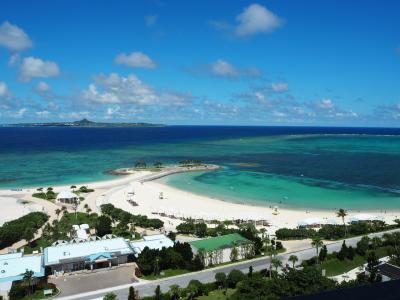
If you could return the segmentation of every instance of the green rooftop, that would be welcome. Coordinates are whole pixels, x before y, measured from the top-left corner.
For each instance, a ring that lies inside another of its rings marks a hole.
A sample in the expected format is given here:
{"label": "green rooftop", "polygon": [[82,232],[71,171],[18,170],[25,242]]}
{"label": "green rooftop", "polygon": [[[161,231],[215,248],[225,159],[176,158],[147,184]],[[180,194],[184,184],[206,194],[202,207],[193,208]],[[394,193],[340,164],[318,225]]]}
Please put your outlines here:
{"label": "green rooftop", "polygon": [[189,244],[198,249],[203,249],[207,251],[219,250],[220,249],[230,248],[234,246],[238,246],[251,243],[252,242],[242,236],[239,234],[236,233],[232,234],[224,235],[220,236],[206,239],[189,242]]}

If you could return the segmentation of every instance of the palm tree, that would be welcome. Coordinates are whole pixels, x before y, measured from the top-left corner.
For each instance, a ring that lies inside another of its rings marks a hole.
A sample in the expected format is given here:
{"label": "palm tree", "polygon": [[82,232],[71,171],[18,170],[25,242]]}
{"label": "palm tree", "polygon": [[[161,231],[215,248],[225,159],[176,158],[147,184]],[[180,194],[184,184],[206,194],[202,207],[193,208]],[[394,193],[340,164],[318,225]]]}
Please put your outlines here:
{"label": "palm tree", "polygon": [[73,190],[77,188],[75,185],[73,185],[69,188]]}
{"label": "palm tree", "polygon": [[276,273],[278,272],[278,268],[282,267],[282,263],[279,259],[275,257],[275,259],[274,257],[271,261],[271,265],[275,268]]}
{"label": "palm tree", "polygon": [[179,286],[177,285],[172,285],[170,286],[170,290],[169,292],[172,300],[176,300],[179,299],[181,291]]}
{"label": "palm tree", "polygon": [[294,270],[296,262],[298,262],[298,257],[295,255],[290,255],[290,256],[288,260],[288,261],[292,262],[292,267]]}
{"label": "palm tree", "polygon": [[345,228],[345,238],[347,235],[347,229],[346,224],[344,218],[348,215],[347,211],[341,208],[337,211],[337,217],[343,218],[342,219],[342,221]]}
{"label": "palm tree", "polygon": [[154,167],[157,168],[161,168],[162,166],[162,162],[161,161],[157,161],[154,163]]}
{"label": "palm tree", "polygon": [[21,275],[23,276],[23,280],[28,287],[28,294],[31,294],[31,291],[32,283],[34,279],[34,272],[31,270],[26,269],[26,271],[22,274]]}
{"label": "palm tree", "polygon": [[55,213],[57,217],[57,220],[58,218],[61,213],[61,211],[58,207],[55,211]]}
{"label": "palm tree", "polygon": [[319,236],[315,236],[312,240],[311,245],[316,248],[316,256],[317,264],[319,263],[318,261],[319,257],[318,259],[319,253],[319,247],[320,249],[323,245],[323,242],[321,238]]}

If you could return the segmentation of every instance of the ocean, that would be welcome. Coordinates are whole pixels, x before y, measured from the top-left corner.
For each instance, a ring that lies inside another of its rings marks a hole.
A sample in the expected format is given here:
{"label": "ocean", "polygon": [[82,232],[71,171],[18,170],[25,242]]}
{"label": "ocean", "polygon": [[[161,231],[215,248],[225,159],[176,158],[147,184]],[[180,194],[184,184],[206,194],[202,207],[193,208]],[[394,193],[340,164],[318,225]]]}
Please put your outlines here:
{"label": "ocean", "polygon": [[204,162],[220,164],[224,169],[212,172],[173,175],[161,180],[169,185],[193,192],[233,202],[304,209],[329,209],[334,208],[382,210],[400,208],[400,129],[386,128],[290,127],[202,126],[168,126],[141,128],[65,128],[59,127],[15,128],[0,127],[0,188],[10,188],[67,184],[77,184],[92,181],[116,178],[105,171],[113,169],[132,166],[140,159],[150,165],[159,160],[166,164],[173,164],[185,159],[198,159]]}

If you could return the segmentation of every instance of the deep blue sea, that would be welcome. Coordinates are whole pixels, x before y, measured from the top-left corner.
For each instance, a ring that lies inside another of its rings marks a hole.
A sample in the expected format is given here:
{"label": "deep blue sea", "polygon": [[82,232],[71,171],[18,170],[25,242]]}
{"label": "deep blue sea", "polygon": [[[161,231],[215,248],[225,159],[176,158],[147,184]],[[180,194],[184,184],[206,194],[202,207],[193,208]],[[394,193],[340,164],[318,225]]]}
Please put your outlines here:
{"label": "deep blue sea", "polygon": [[231,201],[269,205],[277,203],[282,206],[308,208],[333,208],[337,207],[383,209],[400,208],[399,194],[400,186],[400,129],[382,128],[266,127],[192,126],[169,126],[142,128],[63,128],[59,127],[13,128],[0,127],[0,188],[43,186],[62,184],[77,184],[90,181],[114,178],[105,171],[112,169],[133,166],[136,161],[143,160],[149,165],[159,160],[166,164],[172,164],[184,159],[199,159],[205,162],[221,164],[225,168],[216,172],[173,175],[164,180],[168,184],[197,193],[201,193]]}

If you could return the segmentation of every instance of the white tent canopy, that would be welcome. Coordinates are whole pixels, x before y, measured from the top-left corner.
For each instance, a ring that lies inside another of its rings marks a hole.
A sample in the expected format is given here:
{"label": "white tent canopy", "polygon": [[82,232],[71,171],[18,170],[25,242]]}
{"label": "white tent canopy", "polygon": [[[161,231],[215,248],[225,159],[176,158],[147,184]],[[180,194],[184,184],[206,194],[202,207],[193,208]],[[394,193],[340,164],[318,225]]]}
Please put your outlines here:
{"label": "white tent canopy", "polygon": [[74,193],[70,192],[72,191],[64,190],[59,193],[57,198],[60,199],[74,199],[79,197]]}
{"label": "white tent canopy", "polygon": [[298,226],[312,226],[321,225],[326,223],[322,218],[316,217],[310,217],[305,219],[304,219],[298,222]]}
{"label": "white tent canopy", "polygon": [[368,221],[383,220],[383,218],[368,214],[364,213],[360,213],[362,214],[357,214],[351,217],[350,220],[352,222]]}

